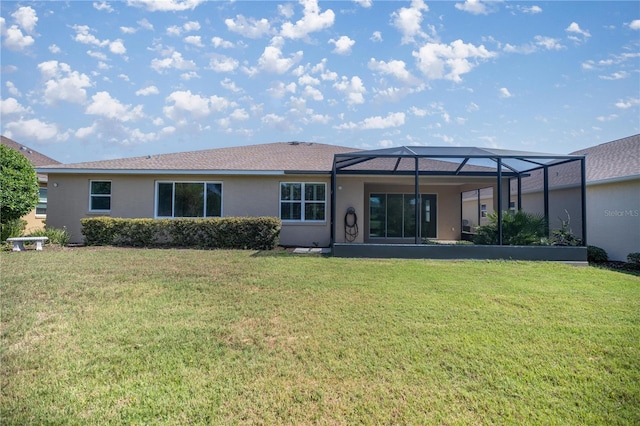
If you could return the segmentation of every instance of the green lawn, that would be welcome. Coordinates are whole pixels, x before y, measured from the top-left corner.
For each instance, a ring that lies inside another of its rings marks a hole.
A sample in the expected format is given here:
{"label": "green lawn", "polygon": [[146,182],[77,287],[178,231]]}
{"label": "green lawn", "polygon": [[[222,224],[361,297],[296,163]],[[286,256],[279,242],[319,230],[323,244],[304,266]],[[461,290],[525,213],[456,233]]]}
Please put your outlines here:
{"label": "green lawn", "polygon": [[42,252],[0,253],[2,322],[0,424],[354,424],[600,424],[607,425],[640,424],[640,277],[594,268],[542,263],[486,261],[450,262],[391,260],[358,260],[237,251],[157,250],[106,248],[46,249]]}

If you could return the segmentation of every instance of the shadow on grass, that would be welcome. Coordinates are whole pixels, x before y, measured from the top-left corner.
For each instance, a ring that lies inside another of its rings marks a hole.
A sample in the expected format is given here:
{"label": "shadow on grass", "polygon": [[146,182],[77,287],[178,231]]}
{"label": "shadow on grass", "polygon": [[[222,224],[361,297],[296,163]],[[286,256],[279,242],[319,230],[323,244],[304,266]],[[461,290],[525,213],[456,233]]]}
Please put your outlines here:
{"label": "shadow on grass", "polygon": [[589,265],[597,268],[609,270],[614,272],[618,272],[634,276],[640,277],[640,266],[632,263],[617,261],[610,261],[606,262],[590,262]]}

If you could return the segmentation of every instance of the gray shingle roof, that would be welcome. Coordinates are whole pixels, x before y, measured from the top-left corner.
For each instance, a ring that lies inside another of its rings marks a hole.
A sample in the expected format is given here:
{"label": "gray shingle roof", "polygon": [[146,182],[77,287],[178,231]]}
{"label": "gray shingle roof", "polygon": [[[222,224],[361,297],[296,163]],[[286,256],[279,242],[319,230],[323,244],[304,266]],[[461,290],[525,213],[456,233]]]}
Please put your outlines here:
{"label": "gray shingle roof", "polygon": [[331,172],[334,154],[357,151],[352,148],[324,144],[303,142],[279,142],[274,143],[214,149],[109,160],[69,164],[47,167],[47,172],[66,171],[72,172],[83,170],[124,172],[147,171],[189,171],[272,172]]}
{"label": "gray shingle roof", "polygon": [[593,182],[611,179],[634,176],[640,176],[640,134],[639,134],[584,149],[571,153],[578,155],[585,155],[586,161],[587,182]]}
{"label": "gray shingle roof", "polygon": [[[4,145],[17,151],[28,159],[34,167],[40,167],[50,165],[57,165],[61,163],[53,159],[30,148],[16,142],[4,136],[0,136],[0,142]],[[45,174],[38,173],[38,177],[39,181],[46,182],[47,178]]]}

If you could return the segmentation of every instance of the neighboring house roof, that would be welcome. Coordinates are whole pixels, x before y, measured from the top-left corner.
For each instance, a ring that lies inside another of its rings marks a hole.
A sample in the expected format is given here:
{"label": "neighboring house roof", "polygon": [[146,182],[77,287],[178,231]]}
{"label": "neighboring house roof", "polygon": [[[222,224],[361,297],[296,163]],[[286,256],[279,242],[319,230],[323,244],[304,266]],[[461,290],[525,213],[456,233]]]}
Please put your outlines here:
{"label": "neighboring house roof", "polygon": [[327,173],[331,171],[335,154],[358,151],[352,148],[317,143],[301,142],[280,142],[274,143],[214,149],[109,160],[50,166],[39,170],[51,173],[80,173],[84,172],[145,174],[156,173],[228,173],[232,174],[249,173],[274,174],[297,173]]}
{"label": "neighboring house roof", "polygon": [[571,154],[586,155],[586,166],[587,182],[590,183],[613,180],[618,180],[622,178],[640,177],[640,134],[605,143],[574,152]]}
{"label": "neighboring house roof", "polygon": [[[17,151],[27,158],[31,162],[34,167],[38,168],[44,166],[61,164],[61,163],[24,145],[18,143],[4,136],[0,136],[1,142],[4,145]],[[47,178],[46,174],[38,173],[38,180],[41,182],[46,182]]]}

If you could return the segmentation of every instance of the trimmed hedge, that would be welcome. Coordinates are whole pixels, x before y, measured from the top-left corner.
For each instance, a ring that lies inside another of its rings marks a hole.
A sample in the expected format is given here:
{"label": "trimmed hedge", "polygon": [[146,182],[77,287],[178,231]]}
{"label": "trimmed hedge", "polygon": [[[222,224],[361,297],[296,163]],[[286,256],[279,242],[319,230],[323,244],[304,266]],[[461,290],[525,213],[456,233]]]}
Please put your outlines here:
{"label": "trimmed hedge", "polygon": [[137,247],[194,247],[214,249],[236,249],[267,250],[275,248],[278,244],[281,227],[280,219],[273,217],[237,217],[197,219],[136,219],[101,217],[81,219],[82,231],[87,245],[107,245]]}

